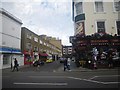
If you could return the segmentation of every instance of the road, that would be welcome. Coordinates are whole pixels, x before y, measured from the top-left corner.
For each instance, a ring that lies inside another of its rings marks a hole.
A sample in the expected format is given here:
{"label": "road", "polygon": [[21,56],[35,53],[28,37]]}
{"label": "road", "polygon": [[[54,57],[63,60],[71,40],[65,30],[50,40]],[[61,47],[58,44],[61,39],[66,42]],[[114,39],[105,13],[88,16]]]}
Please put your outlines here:
{"label": "road", "polygon": [[63,71],[63,65],[58,62],[60,61],[54,61],[56,62],[45,64],[45,65],[38,68],[30,66],[22,68],[17,72],[11,72],[10,69],[4,70],[2,72],[2,88],[118,88],[118,84],[120,83],[118,80],[119,77],[120,79],[120,75],[118,75],[118,70],[116,69],[105,69],[91,70],[79,68],[79,69],[75,67],[75,66],[74,62],[72,62],[71,71]]}

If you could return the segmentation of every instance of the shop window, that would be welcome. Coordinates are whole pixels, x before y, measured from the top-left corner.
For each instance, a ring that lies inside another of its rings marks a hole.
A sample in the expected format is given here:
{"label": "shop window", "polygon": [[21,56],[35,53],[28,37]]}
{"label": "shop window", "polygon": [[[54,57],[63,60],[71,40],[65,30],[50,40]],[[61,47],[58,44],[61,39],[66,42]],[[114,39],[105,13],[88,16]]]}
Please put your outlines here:
{"label": "shop window", "polygon": [[4,55],[3,56],[3,65],[9,64],[9,61],[10,55],[6,55],[8,54]]}

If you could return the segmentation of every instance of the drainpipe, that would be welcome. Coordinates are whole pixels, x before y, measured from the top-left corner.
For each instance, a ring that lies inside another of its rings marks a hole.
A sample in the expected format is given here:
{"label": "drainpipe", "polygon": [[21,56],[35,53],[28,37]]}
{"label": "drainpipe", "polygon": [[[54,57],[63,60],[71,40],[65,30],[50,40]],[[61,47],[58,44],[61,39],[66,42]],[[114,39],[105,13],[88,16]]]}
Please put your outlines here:
{"label": "drainpipe", "polygon": [[11,70],[13,68],[12,61],[12,48],[11,51]]}

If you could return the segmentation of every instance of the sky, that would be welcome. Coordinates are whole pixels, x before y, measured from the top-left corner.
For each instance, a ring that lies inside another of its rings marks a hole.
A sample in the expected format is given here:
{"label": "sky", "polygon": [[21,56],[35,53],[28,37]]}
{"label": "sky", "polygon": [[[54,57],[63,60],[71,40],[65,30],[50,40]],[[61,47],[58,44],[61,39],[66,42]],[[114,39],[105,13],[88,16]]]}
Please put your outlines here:
{"label": "sky", "polygon": [[0,6],[21,20],[23,24],[22,27],[25,27],[37,34],[40,35],[45,34],[45,35],[54,37],[58,38],[62,40],[62,44],[67,46],[72,44],[70,43],[69,42],[69,36],[73,36],[74,34],[74,27],[72,19],[72,5],[71,1],[73,0],[2,0],[2,6]]}

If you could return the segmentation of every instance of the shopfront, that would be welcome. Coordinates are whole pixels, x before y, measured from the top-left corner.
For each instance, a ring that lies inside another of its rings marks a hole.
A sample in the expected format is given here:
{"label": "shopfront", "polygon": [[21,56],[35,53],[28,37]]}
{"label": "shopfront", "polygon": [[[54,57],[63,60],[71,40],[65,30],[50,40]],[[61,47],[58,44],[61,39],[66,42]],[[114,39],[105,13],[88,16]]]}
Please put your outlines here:
{"label": "shopfront", "polygon": [[[88,62],[89,60],[93,61],[93,53],[92,51],[94,47],[96,47],[98,51],[97,60],[102,60],[100,59],[102,56],[104,52],[105,55],[105,53],[107,54],[111,48],[113,50],[113,54],[116,49],[117,53],[120,53],[120,48],[119,50],[120,44],[120,36],[113,36],[107,35],[109,36],[100,36],[102,37],[98,36],[100,37],[90,36],[79,37],[79,39],[77,36],[76,40],[75,38],[72,44],[73,46],[74,51],[75,49],[74,55],[76,59],[77,66],[80,66],[79,62],[81,61],[85,61]],[[104,59],[107,63],[107,59],[108,58]],[[119,61],[120,63],[120,60]]]}
{"label": "shopfront", "polygon": [[0,50],[1,53],[0,58],[0,67],[1,65],[0,69],[7,68],[11,67],[11,69],[14,64],[14,59],[16,58],[17,59],[20,66],[23,65],[24,65],[23,55],[19,49],[11,48],[5,47],[1,47]]}

